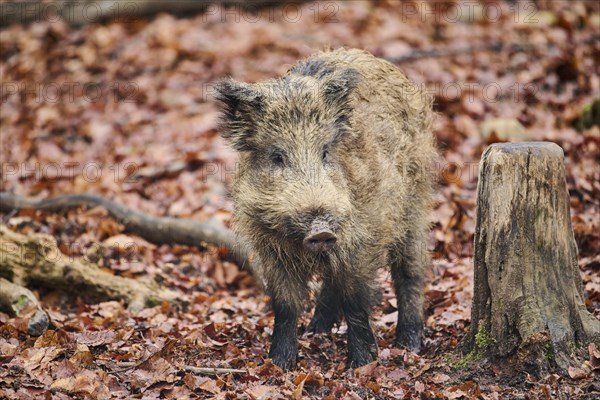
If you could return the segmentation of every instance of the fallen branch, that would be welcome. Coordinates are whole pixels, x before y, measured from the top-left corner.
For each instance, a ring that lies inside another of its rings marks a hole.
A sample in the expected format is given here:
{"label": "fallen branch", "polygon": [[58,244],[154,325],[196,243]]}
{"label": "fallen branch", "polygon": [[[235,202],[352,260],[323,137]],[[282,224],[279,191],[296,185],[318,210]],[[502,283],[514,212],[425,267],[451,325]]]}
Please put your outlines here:
{"label": "fallen branch", "polygon": [[103,207],[116,220],[125,226],[126,230],[137,234],[149,241],[156,244],[177,244],[195,246],[201,246],[203,242],[228,249],[227,257],[242,267],[249,264],[247,252],[237,239],[236,235],[220,223],[208,221],[203,222],[187,219],[151,216],[104,198],[89,194],[65,195],[39,200],[21,196],[7,192],[0,192],[0,211],[10,213],[16,209],[27,208],[51,212],[60,212],[70,209],[84,206],[91,207]]}
{"label": "fallen branch", "polygon": [[[195,366],[184,365],[180,368],[188,372],[199,375],[213,375],[233,373],[240,374],[245,374],[248,372],[246,370],[226,368],[193,367]],[[134,368],[141,364],[136,362],[118,362],[114,363],[117,367],[124,368]]]}
{"label": "fallen branch", "polygon": [[152,305],[165,301],[177,303],[183,302],[182,297],[173,291],[162,288],[152,282],[146,283],[113,275],[100,269],[95,265],[80,259],[71,258],[61,253],[55,239],[51,236],[43,234],[34,234],[27,236],[14,232],[4,225],[0,225],[0,275],[18,285],[36,284],[44,287],[59,288],[78,294],[85,298],[93,301],[116,300],[124,300],[132,311],[139,310],[148,305]]}
{"label": "fallen branch", "polygon": [[[162,357],[171,352],[177,342],[173,339],[169,339],[162,348],[141,360],[125,362],[116,362],[110,361],[106,364],[125,370],[138,368],[151,363],[157,357]],[[248,371],[238,369],[197,367],[185,365],[179,365],[179,368],[192,373],[200,375],[213,375],[231,373],[244,374]]]}
{"label": "fallen branch", "polygon": [[43,310],[34,294],[26,288],[11,282],[3,278],[0,278],[0,310],[6,311],[15,316],[29,318],[28,327],[28,333],[32,336],[39,336],[45,332],[49,325],[49,317]]}
{"label": "fallen branch", "polygon": [[242,374],[246,374],[248,371],[239,369],[221,368],[217,368],[197,367],[184,365],[183,369],[188,372],[200,375],[212,375],[232,373]]}

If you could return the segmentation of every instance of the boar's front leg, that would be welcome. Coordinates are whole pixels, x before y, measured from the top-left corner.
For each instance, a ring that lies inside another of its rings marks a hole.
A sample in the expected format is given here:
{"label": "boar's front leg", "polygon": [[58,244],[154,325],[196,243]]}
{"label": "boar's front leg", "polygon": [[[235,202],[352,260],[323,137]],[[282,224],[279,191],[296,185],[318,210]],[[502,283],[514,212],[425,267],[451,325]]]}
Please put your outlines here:
{"label": "boar's front leg", "polygon": [[298,348],[297,343],[297,330],[298,310],[293,304],[286,302],[281,299],[273,298],[272,302],[275,318],[273,333],[271,340],[271,345],[269,353],[269,357],[272,359],[273,363],[284,369],[290,369],[295,367]]}
{"label": "boar's front leg", "polygon": [[373,302],[372,296],[374,292],[369,285],[369,281],[373,278],[359,277],[355,277],[352,282],[347,282],[346,289],[340,292],[343,293],[342,304],[343,311],[348,325],[348,367],[353,368],[359,367],[376,360],[378,351],[374,333],[370,324],[370,309]]}
{"label": "boar's front leg", "polygon": [[295,367],[298,349],[297,338],[297,324],[300,311],[308,296],[308,292],[306,282],[309,280],[303,281],[286,273],[284,269],[271,269],[272,275],[268,276],[267,281],[267,293],[271,298],[271,302],[275,317],[274,326],[269,356],[275,364],[284,369],[290,369]]}

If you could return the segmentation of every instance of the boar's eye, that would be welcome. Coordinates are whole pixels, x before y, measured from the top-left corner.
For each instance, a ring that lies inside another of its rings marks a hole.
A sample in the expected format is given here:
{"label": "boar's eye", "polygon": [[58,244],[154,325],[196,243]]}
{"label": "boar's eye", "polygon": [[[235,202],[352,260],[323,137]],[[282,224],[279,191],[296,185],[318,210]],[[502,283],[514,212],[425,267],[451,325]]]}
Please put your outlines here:
{"label": "boar's eye", "polygon": [[274,151],[271,155],[270,157],[273,164],[278,167],[283,167],[285,164],[285,158],[283,152],[279,151]]}
{"label": "boar's eye", "polygon": [[331,162],[331,160],[330,153],[328,148],[325,148],[323,151],[322,156],[322,160],[324,164],[327,164]]}

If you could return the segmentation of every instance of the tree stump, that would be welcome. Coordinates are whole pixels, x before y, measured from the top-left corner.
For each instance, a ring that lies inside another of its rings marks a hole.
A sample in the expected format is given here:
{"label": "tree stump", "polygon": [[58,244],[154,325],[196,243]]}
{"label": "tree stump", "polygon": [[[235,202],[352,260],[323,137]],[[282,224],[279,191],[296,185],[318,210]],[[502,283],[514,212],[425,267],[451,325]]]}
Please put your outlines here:
{"label": "tree stump", "polygon": [[577,260],[577,250],[571,225],[569,196],[566,183],[562,149],[554,143],[534,143],[494,144],[483,154],[478,186],[477,211],[474,250],[474,296],[470,331],[461,344],[462,350],[471,353],[484,353],[492,360],[502,360],[504,365],[540,374],[553,369],[565,371],[570,366],[579,365],[589,342],[600,340],[600,323],[585,307],[583,300],[583,288]]}

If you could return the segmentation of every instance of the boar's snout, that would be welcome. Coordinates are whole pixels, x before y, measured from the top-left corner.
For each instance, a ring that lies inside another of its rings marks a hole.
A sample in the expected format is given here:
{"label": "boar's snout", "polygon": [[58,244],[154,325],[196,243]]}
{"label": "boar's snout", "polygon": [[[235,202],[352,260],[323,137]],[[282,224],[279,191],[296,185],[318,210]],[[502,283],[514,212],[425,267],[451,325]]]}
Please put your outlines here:
{"label": "boar's snout", "polygon": [[337,239],[331,228],[330,224],[326,221],[318,219],[311,224],[311,228],[305,237],[303,241],[304,246],[309,250],[316,253],[320,253],[329,251],[336,245]]}
{"label": "boar's snout", "polygon": [[305,247],[312,251],[316,253],[325,252],[331,250],[335,245],[337,241],[337,237],[330,231],[322,231],[306,236],[303,242]]}

